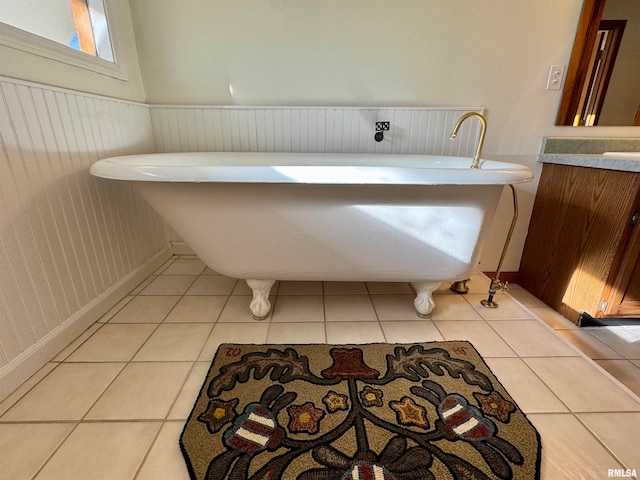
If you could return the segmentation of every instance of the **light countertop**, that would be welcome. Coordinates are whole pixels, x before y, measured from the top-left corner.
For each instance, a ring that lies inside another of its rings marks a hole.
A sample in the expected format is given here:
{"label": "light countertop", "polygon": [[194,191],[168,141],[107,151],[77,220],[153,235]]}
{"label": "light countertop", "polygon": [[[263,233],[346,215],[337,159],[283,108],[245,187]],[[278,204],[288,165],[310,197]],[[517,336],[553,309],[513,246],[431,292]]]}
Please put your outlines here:
{"label": "light countertop", "polygon": [[[545,137],[538,162],[591,168],[635,172],[640,172],[640,159],[630,158],[627,152],[640,152],[640,138],[593,138],[571,137]],[[619,156],[609,152],[620,152]]]}

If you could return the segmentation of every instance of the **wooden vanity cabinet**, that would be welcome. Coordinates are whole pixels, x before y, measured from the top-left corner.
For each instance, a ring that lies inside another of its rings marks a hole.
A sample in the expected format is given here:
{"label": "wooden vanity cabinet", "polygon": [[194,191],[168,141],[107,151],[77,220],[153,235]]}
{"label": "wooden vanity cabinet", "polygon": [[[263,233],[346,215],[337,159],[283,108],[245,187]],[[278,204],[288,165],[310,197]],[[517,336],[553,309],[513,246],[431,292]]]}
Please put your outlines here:
{"label": "wooden vanity cabinet", "polygon": [[640,210],[640,173],[561,165],[545,163],[543,168],[519,271],[519,281],[522,286],[574,323],[579,324],[582,311],[593,317],[640,317],[640,226],[636,225]]}

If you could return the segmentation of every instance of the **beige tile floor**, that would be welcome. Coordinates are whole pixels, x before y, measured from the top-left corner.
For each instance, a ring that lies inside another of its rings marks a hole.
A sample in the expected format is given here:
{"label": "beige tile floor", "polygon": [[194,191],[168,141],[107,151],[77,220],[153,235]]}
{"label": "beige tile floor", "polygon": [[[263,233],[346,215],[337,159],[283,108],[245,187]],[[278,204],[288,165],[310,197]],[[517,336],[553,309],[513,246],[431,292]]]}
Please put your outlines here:
{"label": "beige tile floor", "polygon": [[[223,342],[254,343],[324,343],[409,342],[463,339],[471,341],[541,434],[543,444],[542,479],[609,479],[609,469],[640,469],[640,400],[632,391],[639,392],[640,329],[632,327],[605,329],[578,329],[517,286],[495,297],[501,307],[493,311],[478,304],[486,295],[488,280],[480,274],[472,278],[470,293],[463,296],[450,293],[446,285],[436,292],[436,308],[430,321],[418,318],[413,311],[411,290],[408,284],[341,282],[278,282],[272,291],[273,313],[266,321],[253,321],[248,309],[250,291],[244,283],[214,273],[192,255],[172,258],[0,405],[0,479],[139,479],[188,479],[177,441],[218,345]],[[613,374],[629,387],[616,382]]]}

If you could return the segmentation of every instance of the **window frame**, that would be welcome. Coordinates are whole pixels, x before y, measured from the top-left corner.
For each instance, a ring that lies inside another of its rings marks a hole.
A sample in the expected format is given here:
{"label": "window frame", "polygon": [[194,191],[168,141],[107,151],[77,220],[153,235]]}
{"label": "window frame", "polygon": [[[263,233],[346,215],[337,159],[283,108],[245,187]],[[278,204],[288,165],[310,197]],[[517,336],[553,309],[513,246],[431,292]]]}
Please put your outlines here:
{"label": "window frame", "polygon": [[10,25],[0,22],[0,45],[19,50],[66,64],[125,81],[128,79],[126,68],[119,60],[119,54],[122,50],[120,45],[116,17],[112,0],[103,0],[106,20],[113,52],[114,63],[69,47],[60,43]]}

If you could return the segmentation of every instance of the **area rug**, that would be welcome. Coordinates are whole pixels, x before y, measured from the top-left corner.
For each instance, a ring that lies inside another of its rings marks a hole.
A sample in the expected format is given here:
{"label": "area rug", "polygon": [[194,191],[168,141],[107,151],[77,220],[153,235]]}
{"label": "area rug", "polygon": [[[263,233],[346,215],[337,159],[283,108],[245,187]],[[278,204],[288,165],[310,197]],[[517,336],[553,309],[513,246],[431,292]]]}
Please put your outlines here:
{"label": "area rug", "polygon": [[415,344],[316,345],[258,345],[224,344],[219,347],[199,396],[181,435],[180,444],[191,478],[211,480],[322,480],[539,479],[541,445],[538,433],[470,343],[461,341]]}

